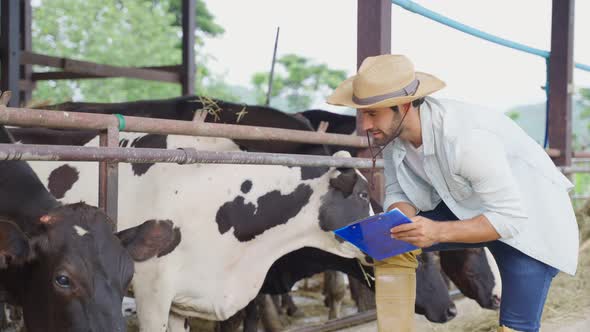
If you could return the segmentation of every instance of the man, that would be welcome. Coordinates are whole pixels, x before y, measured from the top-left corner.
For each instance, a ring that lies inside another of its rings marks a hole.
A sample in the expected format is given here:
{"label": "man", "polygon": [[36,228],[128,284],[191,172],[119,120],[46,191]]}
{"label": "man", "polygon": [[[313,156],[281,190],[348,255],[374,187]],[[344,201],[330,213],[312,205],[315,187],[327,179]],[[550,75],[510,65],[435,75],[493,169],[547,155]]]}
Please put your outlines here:
{"label": "man", "polygon": [[[399,209],[412,219],[412,223],[391,228],[391,237],[411,243],[425,250],[446,250],[459,248],[487,246],[497,262],[502,280],[502,297],[499,331],[538,331],[543,308],[551,281],[559,270],[574,275],[577,266],[578,229],[568,192],[573,186],[557,169],[543,149],[505,115],[458,102],[439,100],[426,96],[444,87],[445,83],[431,75],[414,71],[414,66],[406,57],[399,55],[383,55],[364,59],[356,75],[343,82],[328,99],[328,103],[360,109],[364,128],[382,148],[385,165],[385,207]],[[376,264],[376,298],[379,331],[413,331],[416,257],[419,250],[390,258]]]}

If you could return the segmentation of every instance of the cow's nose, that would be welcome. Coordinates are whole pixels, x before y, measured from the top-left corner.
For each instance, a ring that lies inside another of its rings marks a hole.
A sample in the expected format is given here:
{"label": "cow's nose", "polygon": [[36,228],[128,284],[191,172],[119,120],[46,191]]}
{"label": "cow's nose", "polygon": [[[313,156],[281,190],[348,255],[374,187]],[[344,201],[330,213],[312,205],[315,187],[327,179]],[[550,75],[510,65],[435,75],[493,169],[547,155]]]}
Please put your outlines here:
{"label": "cow's nose", "polygon": [[457,311],[456,307],[454,303],[451,303],[451,305],[447,310],[447,316],[448,320],[450,320],[457,316]]}
{"label": "cow's nose", "polygon": [[495,309],[493,310],[499,309],[501,301],[500,297],[494,294],[492,297],[492,308],[490,309]]}

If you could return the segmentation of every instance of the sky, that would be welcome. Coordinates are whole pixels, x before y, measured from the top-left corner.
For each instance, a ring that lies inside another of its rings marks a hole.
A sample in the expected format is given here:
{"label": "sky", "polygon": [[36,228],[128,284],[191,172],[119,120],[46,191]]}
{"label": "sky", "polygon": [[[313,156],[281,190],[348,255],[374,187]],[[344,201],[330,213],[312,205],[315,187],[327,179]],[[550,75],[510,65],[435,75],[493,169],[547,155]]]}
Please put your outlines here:
{"label": "sky", "polygon": [[[205,52],[214,56],[215,60],[211,65],[214,71],[225,74],[227,83],[248,86],[254,72],[270,71],[277,25],[280,29],[277,57],[289,53],[295,53],[328,65],[332,68],[345,70],[350,77],[356,72],[357,0],[204,0],[217,22],[226,29],[223,37],[206,40]],[[545,102],[545,93],[541,88],[545,83],[545,60],[538,56],[527,54],[484,41],[408,11],[392,4],[392,31],[391,54],[405,54],[412,60],[417,70],[433,74],[446,82],[447,87],[436,93],[436,97],[457,99],[504,111],[518,105]],[[492,34],[540,49],[549,50],[551,33],[551,0],[507,0],[485,1],[463,0],[417,0],[418,4],[453,19]],[[590,1],[575,1],[574,61],[590,65]],[[590,87],[590,72],[574,69],[574,87]],[[312,106],[335,111],[339,110],[319,100]]]}

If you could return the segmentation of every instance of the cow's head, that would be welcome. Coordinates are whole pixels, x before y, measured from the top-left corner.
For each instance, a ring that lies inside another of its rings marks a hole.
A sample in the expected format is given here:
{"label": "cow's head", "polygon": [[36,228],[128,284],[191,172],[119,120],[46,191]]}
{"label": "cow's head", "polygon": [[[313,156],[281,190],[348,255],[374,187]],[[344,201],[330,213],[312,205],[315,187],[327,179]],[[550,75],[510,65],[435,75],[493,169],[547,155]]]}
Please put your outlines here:
{"label": "cow's head", "polygon": [[489,309],[495,309],[499,308],[499,298],[492,293],[495,285],[495,280],[483,248],[478,248],[468,249],[447,251],[442,251],[439,253],[441,266],[444,272],[460,290],[462,294],[472,299],[476,300],[481,307]]}
{"label": "cow's head", "polygon": [[450,297],[447,285],[443,278],[438,261],[433,253],[422,253],[419,257],[420,263],[416,273],[417,283],[416,295],[415,312],[423,315],[430,321],[439,323],[443,323],[452,319],[456,316],[457,312],[455,305]]}
{"label": "cow's head", "polygon": [[157,255],[164,255],[175,247],[180,240],[180,234],[170,221],[147,221],[139,226],[113,234],[113,225],[103,211],[82,203],[56,207],[39,219],[36,232],[29,237],[13,222],[6,220],[0,221],[0,268],[4,269],[3,273],[12,274],[12,282],[18,289],[16,296],[25,314],[25,324],[28,331],[125,331],[125,324],[122,314],[122,301],[134,273],[134,260],[141,261]]}
{"label": "cow's head", "polygon": [[[320,228],[325,232],[333,231],[373,214],[370,203],[368,183],[365,177],[357,169],[333,169],[329,182],[327,193],[322,197],[319,215]],[[330,234],[334,241],[336,250],[332,252],[345,257],[351,257],[364,258],[364,255],[350,244],[345,242],[335,235]]]}

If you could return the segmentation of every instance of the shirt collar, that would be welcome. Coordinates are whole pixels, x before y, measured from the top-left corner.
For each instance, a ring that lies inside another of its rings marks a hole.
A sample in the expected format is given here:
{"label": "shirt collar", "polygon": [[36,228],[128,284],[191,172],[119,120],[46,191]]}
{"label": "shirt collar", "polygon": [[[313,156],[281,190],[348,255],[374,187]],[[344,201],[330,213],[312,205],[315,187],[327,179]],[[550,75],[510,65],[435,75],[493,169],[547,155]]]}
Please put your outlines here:
{"label": "shirt collar", "polygon": [[424,156],[434,155],[435,151],[434,144],[434,130],[432,122],[432,106],[434,105],[427,100],[420,106],[420,116],[422,135],[422,140],[424,152]]}

